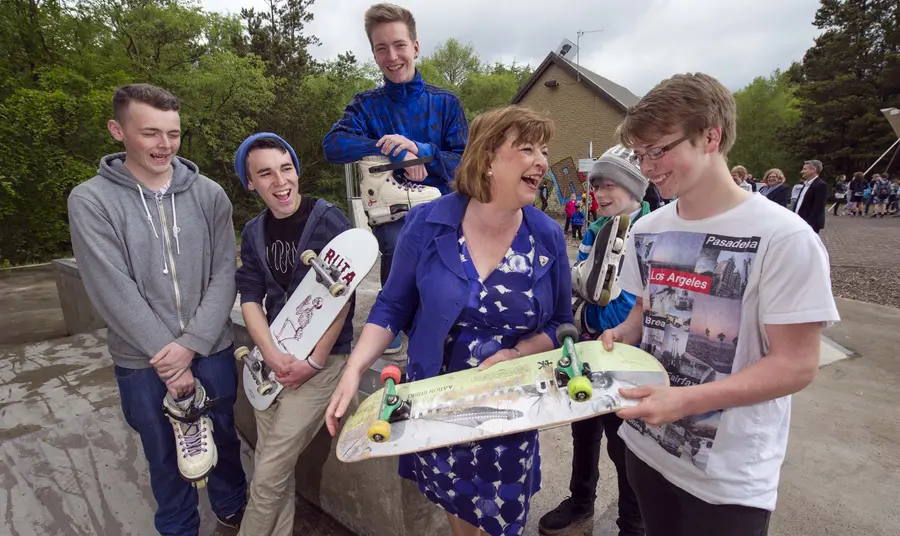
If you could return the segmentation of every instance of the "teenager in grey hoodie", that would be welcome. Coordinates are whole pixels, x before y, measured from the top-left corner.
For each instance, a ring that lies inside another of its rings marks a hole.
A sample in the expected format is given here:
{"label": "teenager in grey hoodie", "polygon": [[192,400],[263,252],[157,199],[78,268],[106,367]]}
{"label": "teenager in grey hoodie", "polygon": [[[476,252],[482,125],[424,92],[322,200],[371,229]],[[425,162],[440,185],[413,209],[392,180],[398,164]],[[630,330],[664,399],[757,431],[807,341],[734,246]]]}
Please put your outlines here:
{"label": "teenager in grey hoodie", "polygon": [[[113,99],[113,118],[108,127],[114,138],[125,145],[126,152],[104,156],[97,176],[73,188],[68,201],[71,238],[81,277],[92,303],[108,325],[108,340],[125,419],[140,435],[150,472],[152,490],[158,504],[155,520],[156,530],[162,535],[196,535],[199,525],[197,490],[182,477],[192,463],[215,464],[215,451],[219,460],[209,476],[209,494],[212,508],[223,525],[238,526],[246,501],[246,481],[240,459],[240,444],[235,430],[233,410],[237,387],[230,315],[235,299],[236,248],[230,200],[218,184],[200,174],[196,164],[175,155],[180,145],[179,99],[162,89],[144,84],[119,87]],[[186,437],[193,447],[176,446],[176,433],[184,444],[177,422],[170,423],[163,410],[164,401],[195,400],[200,392],[216,402],[192,431],[205,437]]]}

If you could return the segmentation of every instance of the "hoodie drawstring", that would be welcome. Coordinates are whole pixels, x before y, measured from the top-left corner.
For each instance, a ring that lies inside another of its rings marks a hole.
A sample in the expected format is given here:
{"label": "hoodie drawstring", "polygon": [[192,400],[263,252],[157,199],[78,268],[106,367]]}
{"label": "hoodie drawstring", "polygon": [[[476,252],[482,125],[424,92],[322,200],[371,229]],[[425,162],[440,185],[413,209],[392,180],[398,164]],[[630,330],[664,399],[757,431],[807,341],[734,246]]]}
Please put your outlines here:
{"label": "hoodie drawstring", "polygon": [[143,203],[148,221],[153,231],[156,238],[158,239],[159,235],[156,230],[145,198],[143,194],[143,191],[139,183],[136,183],[136,186],[139,192],[139,195]]}
{"label": "hoodie drawstring", "polygon": [[[180,244],[178,236],[181,230],[177,223],[177,214],[175,210],[175,195],[173,192],[172,197],[173,226],[172,230],[176,245],[176,253],[180,256]],[[156,238],[160,240],[160,236],[157,231],[147,204],[140,184],[136,184],[142,202],[144,207],[148,222],[152,229]],[[164,262],[163,274],[169,275],[168,262],[166,251],[165,240],[161,240],[163,264]]]}
{"label": "hoodie drawstring", "polygon": [[173,191],[171,199],[173,218],[173,225],[172,229],[176,245],[176,253],[180,256],[180,245],[178,236],[181,230],[177,223],[177,213],[175,209],[175,194]]}

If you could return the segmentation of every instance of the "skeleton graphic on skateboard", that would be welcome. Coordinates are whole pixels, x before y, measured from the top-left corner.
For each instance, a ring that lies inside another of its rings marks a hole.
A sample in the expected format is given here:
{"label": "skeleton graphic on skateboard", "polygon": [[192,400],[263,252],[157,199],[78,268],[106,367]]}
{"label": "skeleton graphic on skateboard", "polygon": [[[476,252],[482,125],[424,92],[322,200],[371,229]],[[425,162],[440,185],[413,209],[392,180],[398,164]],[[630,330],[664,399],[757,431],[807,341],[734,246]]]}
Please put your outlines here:
{"label": "skeleton graphic on skateboard", "polygon": [[[285,342],[290,340],[299,341],[303,335],[303,331],[309,324],[312,319],[314,310],[321,309],[323,304],[323,298],[308,296],[296,309],[294,318],[289,317],[285,319],[284,323],[276,338],[281,347],[285,348]],[[285,336],[285,330],[289,328],[288,336]]]}

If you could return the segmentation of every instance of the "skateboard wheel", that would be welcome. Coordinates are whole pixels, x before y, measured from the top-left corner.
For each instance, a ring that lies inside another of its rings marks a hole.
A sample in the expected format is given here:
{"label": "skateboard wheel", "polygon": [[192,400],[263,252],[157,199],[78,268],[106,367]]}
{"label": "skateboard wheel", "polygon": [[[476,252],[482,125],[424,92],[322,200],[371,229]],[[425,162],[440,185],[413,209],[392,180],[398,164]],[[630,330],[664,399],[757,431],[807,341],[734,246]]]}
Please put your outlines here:
{"label": "skateboard wheel", "polygon": [[398,366],[390,365],[385,367],[382,371],[381,376],[381,383],[385,384],[387,379],[389,378],[393,379],[395,384],[400,384],[401,372]]}
{"label": "skateboard wheel", "polygon": [[611,298],[611,294],[609,290],[605,289],[601,291],[600,297],[598,301],[598,305],[605,306],[609,303]]}
{"label": "skateboard wheel", "polygon": [[629,228],[630,222],[630,216],[626,215],[621,215],[619,221],[618,228],[619,232],[624,232]]}
{"label": "skateboard wheel", "polygon": [[569,381],[568,386],[568,392],[571,399],[577,402],[589,401],[592,396],[592,386],[589,380],[583,376],[577,376]]}
{"label": "skateboard wheel", "polygon": [[335,282],[330,286],[329,291],[332,296],[336,297],[342,294],[347,287],[341,282]]}
{"label": "skateboard wheel", "polygon": [[368,436],[370,440],[377,443],[381,443],[387,441],[390,437],[390,425],[387,421],[379,420],[371,424],[368,430]]}
{"label": "skateboard wheel", "polygon": [[614,241],[612,249],[612,252],[617,254],[622,251],[623,248],[625,243],[623,239],[619,237],[617,237]]}
{"label": "skateboard wheel", "polygon": [[243,361],[244,357],[246,357],[250,353],[248,348],[246,346],[242,346],[237,348],[234,352],[235,358],[239,361]]}
{"label": "skateboard wheel", "polygon": [[274,386],[269,382],[265,382],[258,386],[257,391],[261,396],[268,396],[274,390]]}
{"label": "skateboard wheel", "polygon": [[578,329],[572,324],[562,324],[557,328],[556,332],[557,340],[561,345],[565,344],[566,337],[573,339],[573,342],[577,342],[579,335]]}
{"label": "skateboard wheel", "polygon": [[311,250],[305,250],[301,255],[301,260],[305,265],[309,265],[313,262],[311,261],[317,257],[315,252]]}

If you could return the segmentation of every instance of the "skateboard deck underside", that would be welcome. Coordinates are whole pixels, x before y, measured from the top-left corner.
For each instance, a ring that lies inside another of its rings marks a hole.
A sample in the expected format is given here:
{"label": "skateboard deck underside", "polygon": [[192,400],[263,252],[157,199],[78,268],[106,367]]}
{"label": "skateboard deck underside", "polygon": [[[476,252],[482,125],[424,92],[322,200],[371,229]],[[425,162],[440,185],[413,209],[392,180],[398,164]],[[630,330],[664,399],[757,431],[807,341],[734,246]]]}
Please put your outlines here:
{"label": "skateboard deck underside", "polygon": [[[378,256],[377,241],[370,232],[360,229],[351,229],[340,234],[325,246],[318,257],[323,263],[334,268],[341,275],[337,280],[347,285],[345,294],[337,297],[331,295],[327,286],[317,282],[315,270],[311,267],[300,284],[271,324],[270,331],[278,347],[283,351],[292,355],[299,360],[305,360],[352,295],[361,281],[371,270]],[[245,359],[242,373],[246,396],[254,408],[262,410],[268,408],[283,386],[277,384],[274,392],[264,396],[256,392],[259,385],[274,378],[274,374],[265,366],[259,349],[255,347]],[[261,371],[253,370],[255,364],[260,365]]]}
{"label": "skateboard deck underside", "polygon": [[617,389],[648,385],[668,385],[668,374],[655,358],[635,347],[618,344],[612,352],[607,352],[599,341],[588,341],[575,344],[579,359],[591,367],[593,395],[587,402],[577,402],[571,399],[565,386],[558,386],[554,369],[562,351],[556,350],[499,363],[484,371],[474,369],[398,385],[396,391],[401,400],[409,401],[410,419],[391,423],[389,439],[382,443],[371,442],[367,434],[369,426],[378,419],[384,390],[380,389],[364,400],[358,409],[344,423],[337,445],[337,457],[345,462],[410,453],[530,430],[549,428],[614,411],[636,403],[622,398]]}

